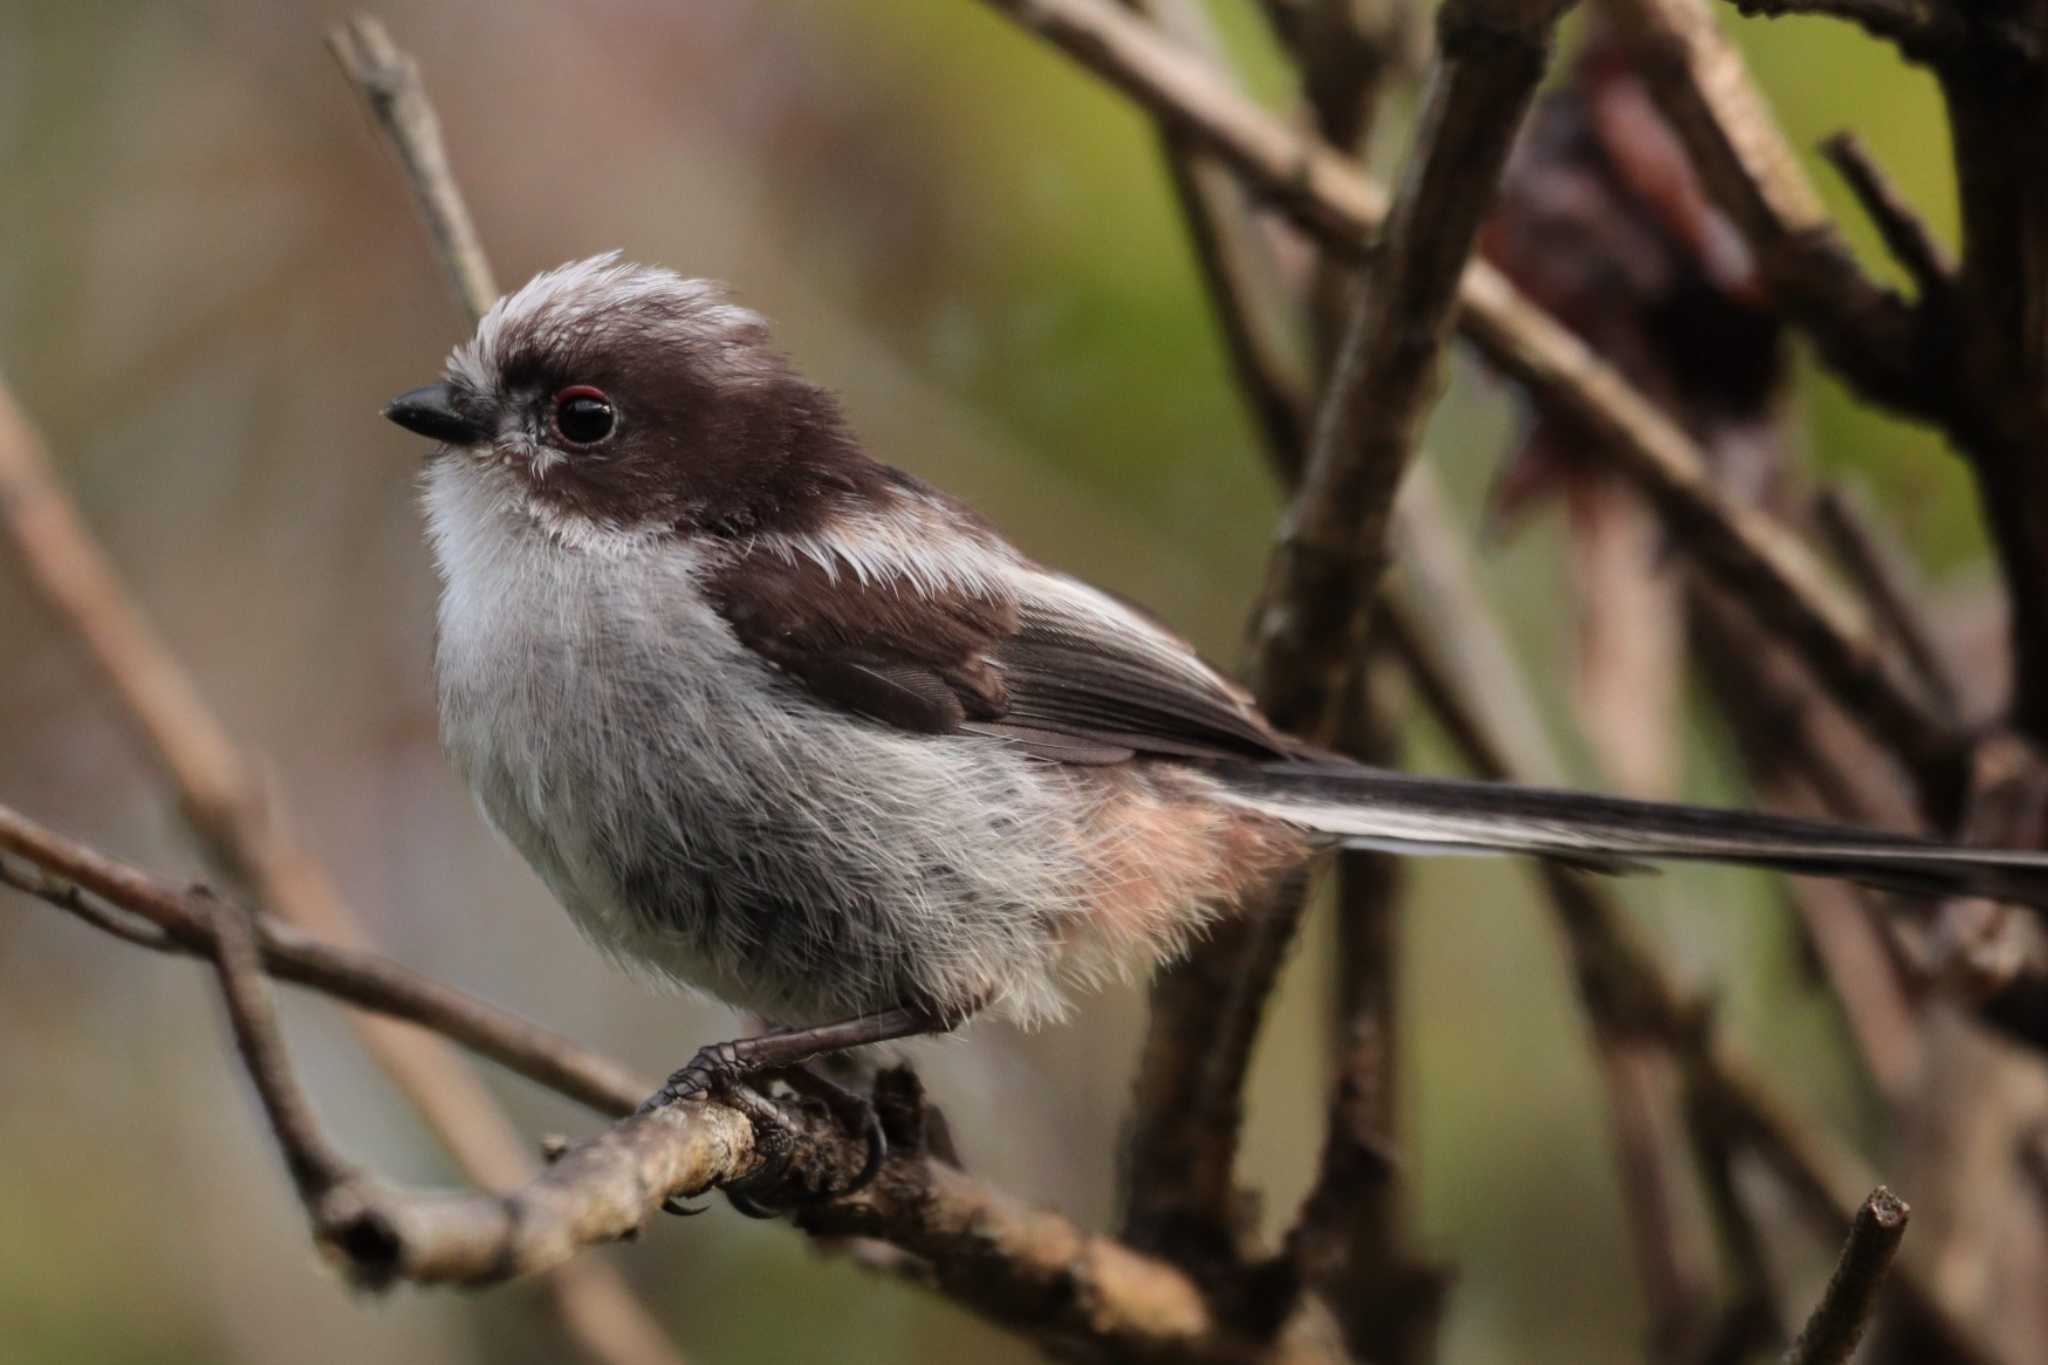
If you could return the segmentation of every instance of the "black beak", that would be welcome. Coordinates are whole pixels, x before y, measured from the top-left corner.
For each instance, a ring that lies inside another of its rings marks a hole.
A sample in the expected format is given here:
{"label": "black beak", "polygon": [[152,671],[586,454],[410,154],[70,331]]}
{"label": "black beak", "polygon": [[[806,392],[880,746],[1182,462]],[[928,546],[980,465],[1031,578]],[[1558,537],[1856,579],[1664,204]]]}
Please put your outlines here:
{"label": "black beak", "polygon": [[462,414],[457,408],[455,391],[447,383],[436,383],[414,389],[397,397],[387,405],[383,416],[411,432],[449,445],[462,446],[477,444],[487,439],[491,433],[483,424]]}

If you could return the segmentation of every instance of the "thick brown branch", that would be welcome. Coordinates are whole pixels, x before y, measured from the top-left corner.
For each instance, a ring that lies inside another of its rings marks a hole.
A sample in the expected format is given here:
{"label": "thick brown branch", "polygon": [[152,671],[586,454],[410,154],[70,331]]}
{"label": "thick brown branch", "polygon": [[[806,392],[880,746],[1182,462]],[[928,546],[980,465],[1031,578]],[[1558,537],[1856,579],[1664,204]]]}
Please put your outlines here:
{"label": "thick brown branch", "polygon": [[1878,1292],[1906,1230],[1910,1208],[1881,1185],[1864,1202],[1856,1214],[1843,1251],[1823,1297],[1795,1344],[1784,1356],[1787,1365],[1844,1365],[1850,1358],[1875,1307]]}
{"label": "thick brown branch", "polygon": [[[1961,769],[1960,744],[1888,671],[1861,611],[1835,588],[1804,548],[1769,516],[1735,505],[1712,484],[1699,449],[1686,434],[1575,337],[1482,262],[1465,271],[1460,297],[1460,326],[1491,360],[1589,432],[1589,447],[1616,461],[1654,500],[1682,546],[1726,582],[1772,629],[1793,643],[1866,726],[1913,764],[1953,788]],[[1296,132],[1241,97],[1138,20],[1101,0],[988,0],[1072,54],[1161,118],[1196,135],[1331,249],[1355,250],[1377,229],[1384,197],[1372,183],[1337,153]]]}
{"label": "thick brown branch", "polygon": [[1287,513],[1255,630],[1252,682],[1268,715],[1285,729],[1320,743],[1333,738],[1373,596],[1385,565],[1393,495],[1411,459],[1420,422],[1436,391],[1437,370],[1472,247],[1521,117],[1544,68],[1550,28],[1565,8],[1558,3],[1516,7],[1452,2],[1440,16],[1441,49],[1426,95],[1413,153],[1384,227],[1384,241],[1366,268],[1360,304],[1319,408],[1308,469]]}
{"label": "thick brown branch", "polygon": [[[1939,316],[1944,326],[1930,348],[1930,385],[1949,394],[1948,431],[1970,459],[2007,589],[2013,666],[2009,723],[2036,744],[2048,743],[2048,594],[2039,589],[2048,578],[2048,465],[2039,456],[2048,446],[2048,187],[2035,169],[2048,145],[2048,80],[2038,62],[2016,67],[1966,56],[1936,66],[1949,114],[1962,223],[1962,257],[1953,297]],[[2040,22],[2037,8],[2022,5],[2011,12]]]}

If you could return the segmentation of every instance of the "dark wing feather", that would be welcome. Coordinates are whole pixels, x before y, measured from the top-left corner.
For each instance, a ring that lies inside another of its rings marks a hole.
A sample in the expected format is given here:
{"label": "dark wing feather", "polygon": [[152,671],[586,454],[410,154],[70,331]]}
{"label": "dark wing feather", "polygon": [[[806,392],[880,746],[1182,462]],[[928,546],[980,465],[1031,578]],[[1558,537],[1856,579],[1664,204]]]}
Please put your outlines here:
{"label": "dark wing feather", "polygon": [[1200,661],[1188,647],[1134,611],[1082,585],[1020,565],[1014,593],[931,592],[903,578],[858,580],[849,571],[833,575],[813,561],[758,548],[729,560],[710,578],[711,599],[741,641],[818,698],[897,728],[922,733],[980,733],[1052,761],[1089,764],[1122,762],[1139,752],[1200,758],[1282,756],[1291,752],[1239,692]]}

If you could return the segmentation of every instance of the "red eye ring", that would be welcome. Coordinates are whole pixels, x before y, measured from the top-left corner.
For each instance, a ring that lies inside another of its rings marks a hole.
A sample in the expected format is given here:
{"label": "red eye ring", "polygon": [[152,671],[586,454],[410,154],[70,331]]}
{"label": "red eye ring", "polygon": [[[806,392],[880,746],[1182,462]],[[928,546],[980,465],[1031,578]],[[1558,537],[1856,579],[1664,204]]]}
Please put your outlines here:
{"label": "red eye ring", "polygon": [[587,385],[571,385],[560,390],[553,396],[551,419],[556,434],[571,445],[588,446],[600,443],[611,435],[616,425],[616,411],[608,396],[600,389]]}

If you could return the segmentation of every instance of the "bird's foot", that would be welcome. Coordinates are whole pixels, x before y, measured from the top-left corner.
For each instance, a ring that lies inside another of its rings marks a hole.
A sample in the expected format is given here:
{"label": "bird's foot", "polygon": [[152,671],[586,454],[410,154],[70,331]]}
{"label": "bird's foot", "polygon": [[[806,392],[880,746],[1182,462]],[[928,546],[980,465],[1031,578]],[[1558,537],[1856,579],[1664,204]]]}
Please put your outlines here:
{"label": "bird's foot", "polygon": [[877,1108],[868,1102],[848,1094],[847,1099],[858,1111],[857,1122],[866,1150],[860,1170],[846,1183],[810,1189],[788,1180],[791,1145],[788,1129],[777,1130],[777,1143],[762,1168],[722,1188],[733,1208],[744,1216],[768,1221],[798,1209],[825,1203],[858,1193],[875,1179],[888,1155],[888,1143]]}
{"label": "bird's foot", "polygon": [[737,1042],[723,1042],[702,1047],[688,1063],[670,1075],[665,1083],[639,1106],[638,1113],[643,1114],[680,1102],[705,1099],[729,1090],[743,1081],[750,1072]]}
{"label": "bird's foot", "polygon": [[[772,1219],[787,1211],[852,1195],[870,1184],[887,1158],[888,1142],[875,1104],[801,1067],[777,1069],[774,1077],[806,1099],[813,1111],[822,1110],[843,1130],[859,1131],[866,1151],[860,1170],[844,1184],[810,1188],[790,1180],[792,1158],[809,1126],[794,1122],[782,1105],[744,1082],[768,1068],[750,1067],[733,1043],[706,1046],[639,1107],[642,1114],[682,1102],[715,1098],[745,1112],[753,1124],[756,1144],[765,1159],[755,1171],[722,1187],[735,1210],[751,1218]],[[704,1211],[675,1197],[663,1202],[663,1211],[679,1216],[693,1216]]]}

